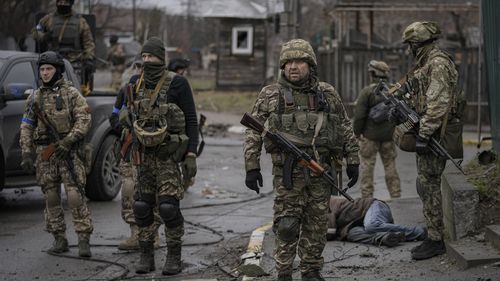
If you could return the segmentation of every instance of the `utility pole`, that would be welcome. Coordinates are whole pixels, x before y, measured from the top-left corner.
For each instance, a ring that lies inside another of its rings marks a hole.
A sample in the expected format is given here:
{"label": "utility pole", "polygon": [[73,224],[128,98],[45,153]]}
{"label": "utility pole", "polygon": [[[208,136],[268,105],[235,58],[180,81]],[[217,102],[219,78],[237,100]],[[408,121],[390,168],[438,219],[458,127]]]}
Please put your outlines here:
{"label": "utility pole", "polygon": [[132,14],[133,20],[132,18],[133,30],[133,40],[136,41],[136,0],[132,0]]}
{"label": "utility pole", "polygon": [[286,26],[286,33],[287,39],[291,39],[296,38],[301,34],[299,34],[300,10],[300,0],[285,0],[285,14],[286,20],[285,18]]}

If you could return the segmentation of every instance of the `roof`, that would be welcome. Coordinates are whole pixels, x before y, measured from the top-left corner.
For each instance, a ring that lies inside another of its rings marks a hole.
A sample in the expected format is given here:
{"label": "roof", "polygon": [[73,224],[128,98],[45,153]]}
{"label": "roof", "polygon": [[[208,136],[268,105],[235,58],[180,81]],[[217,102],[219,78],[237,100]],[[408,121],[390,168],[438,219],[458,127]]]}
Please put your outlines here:
{"label": "roof", "polygon": [[263,19],[267,18],[271,15],[282,12],[284,9],[283,0],[206,0],[197,2],[197,16],[203,17],[222,18],[235,18],[258,19]]}
{"label": "roof", "polygon": [[414,2],[410,1],[394,0],[380,0],[376,1],[372,0],[339,0],[334,6],[334,10],[341,11],[459,11],[457,10],[465,11],[473,9],[478,9],[479,5],[479,0],[422,0]]}

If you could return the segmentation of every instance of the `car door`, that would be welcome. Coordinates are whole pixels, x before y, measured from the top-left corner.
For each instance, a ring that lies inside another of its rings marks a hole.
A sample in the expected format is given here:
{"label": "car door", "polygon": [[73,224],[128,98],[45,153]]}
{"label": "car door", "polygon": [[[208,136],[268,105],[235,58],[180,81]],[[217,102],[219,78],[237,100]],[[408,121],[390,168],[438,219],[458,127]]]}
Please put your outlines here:
{"label": "car door", "polygon": [[4,148],[6,153],[5,170],[6,174],[21,172],[20,164],[21,160],[21,151],[19,143],[20,124],[24,110],[26,99],[25,90],[30,89],[34,89],[38,86],[32,59],[28,58],[16,60],[6,67],[6,71],[2,76],[0,83],[1,87],[0,92],[5,102],[0,114],[0,119],[3,137]]}

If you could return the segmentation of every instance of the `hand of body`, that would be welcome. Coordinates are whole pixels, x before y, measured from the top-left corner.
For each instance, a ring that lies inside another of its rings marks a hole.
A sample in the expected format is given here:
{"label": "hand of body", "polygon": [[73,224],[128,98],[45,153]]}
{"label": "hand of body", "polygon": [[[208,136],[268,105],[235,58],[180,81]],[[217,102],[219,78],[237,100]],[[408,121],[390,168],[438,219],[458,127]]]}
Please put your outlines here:
{"label": "hand of body", "polygon": [[71,136],[67,136],[61,140],[56,144],[56,148],[54,154],[55,159],[59,160],[63,160],[66,159],[70,151],[72,146],[76,141],[77,140],[73,137]]}
{"label": "hand of body", "polygon": [[263,186],[263,182],[262,175],[260,171],[260,169],[255,169],[247,172],[246,175],[245,183],[247,187],[248,188],[255,191],[258,195],[260,193],[259,186],[261,187]]}
{"label": "hand of body", "polygon": [[196,173],[197,173],[196,156],[197,155],[192,152],[188,152],[186,155],[184,160],[181,165],[182,173],[185,180],[189,180],[195,177]]}
{"label": "hand of body", "polygon": [[35,169],[33,160],[31,157],[30,153],[22,153],[22,160],[21,164],[20,164],[22,168],[26,173],[31,174],[35,172]]}
{"label": "hand of body", "polygon": [[349,180],[348,184],[347,184],[349,188],[355,185],[358,180],[359,174],[359,164],[348,164],[346,170]]}
{"label": "hand of body", "polygon": [[428,145],[429,141],[429,140],[417,135],[416,138],[415,150],[417,154],[421,155],[425,155],[430,153],[430,150]]}

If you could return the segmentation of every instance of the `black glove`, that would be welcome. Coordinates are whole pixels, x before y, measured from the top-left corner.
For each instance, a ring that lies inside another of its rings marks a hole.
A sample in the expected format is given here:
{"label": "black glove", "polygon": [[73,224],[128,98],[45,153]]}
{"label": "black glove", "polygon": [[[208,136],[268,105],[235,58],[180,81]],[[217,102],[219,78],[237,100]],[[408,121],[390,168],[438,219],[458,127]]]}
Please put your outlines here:
{"label": "black glove", "polygon": [[359,164],[348,164],[346,170],[347,175],[349,179],[349,181],[347,185],[349,189],[350,188],[355,185],[358,180],[359,174]]}
{"label": "black glove", "polygon": [[388,112],[388,120],[396,125],[398,125],[406,121],[408,119],[400,113],[395,107],[391,107]]}
{"label": "black glove", "polygon": [[246,175],[245,183],[248,188],[255,191],[256,191],[258,195],[260,191],[258,186],[262,187],[263,186],[263,182],[262,175],[260,171],[260,169],[255,169],[247,172]]}
{"label": "black glove", "polygon": [[54,153],[54,157],[58,160],[62,160],[66,159],[70,151],[73,144],[75,143],[76,139],[75,137],[68,135],[56,144],[56,148]]}
{"label": "black glove", "polygon": [[416,145],[415,150],[417,154],[421,155],[425,155],[430,153],[431,152],[430,149],[428,145],[429,140],[425,139],[422,137],[418,135],[416,137]]}
{"label": "black glove", "polygon": [[85,60],[84,60],[82,64],[83,65],[83,69],[88,73],[96,72],[93,70],[95,70],[94,68],[94,64],[93,60],[87,60],[89,59]]}
{"label": "black glove", "polygon": [[32,156],[28,153],[22,153],[22,161],[20,165],[25,172],[29,174],[33,174],[35,171],[33,160],[31,157]]}

